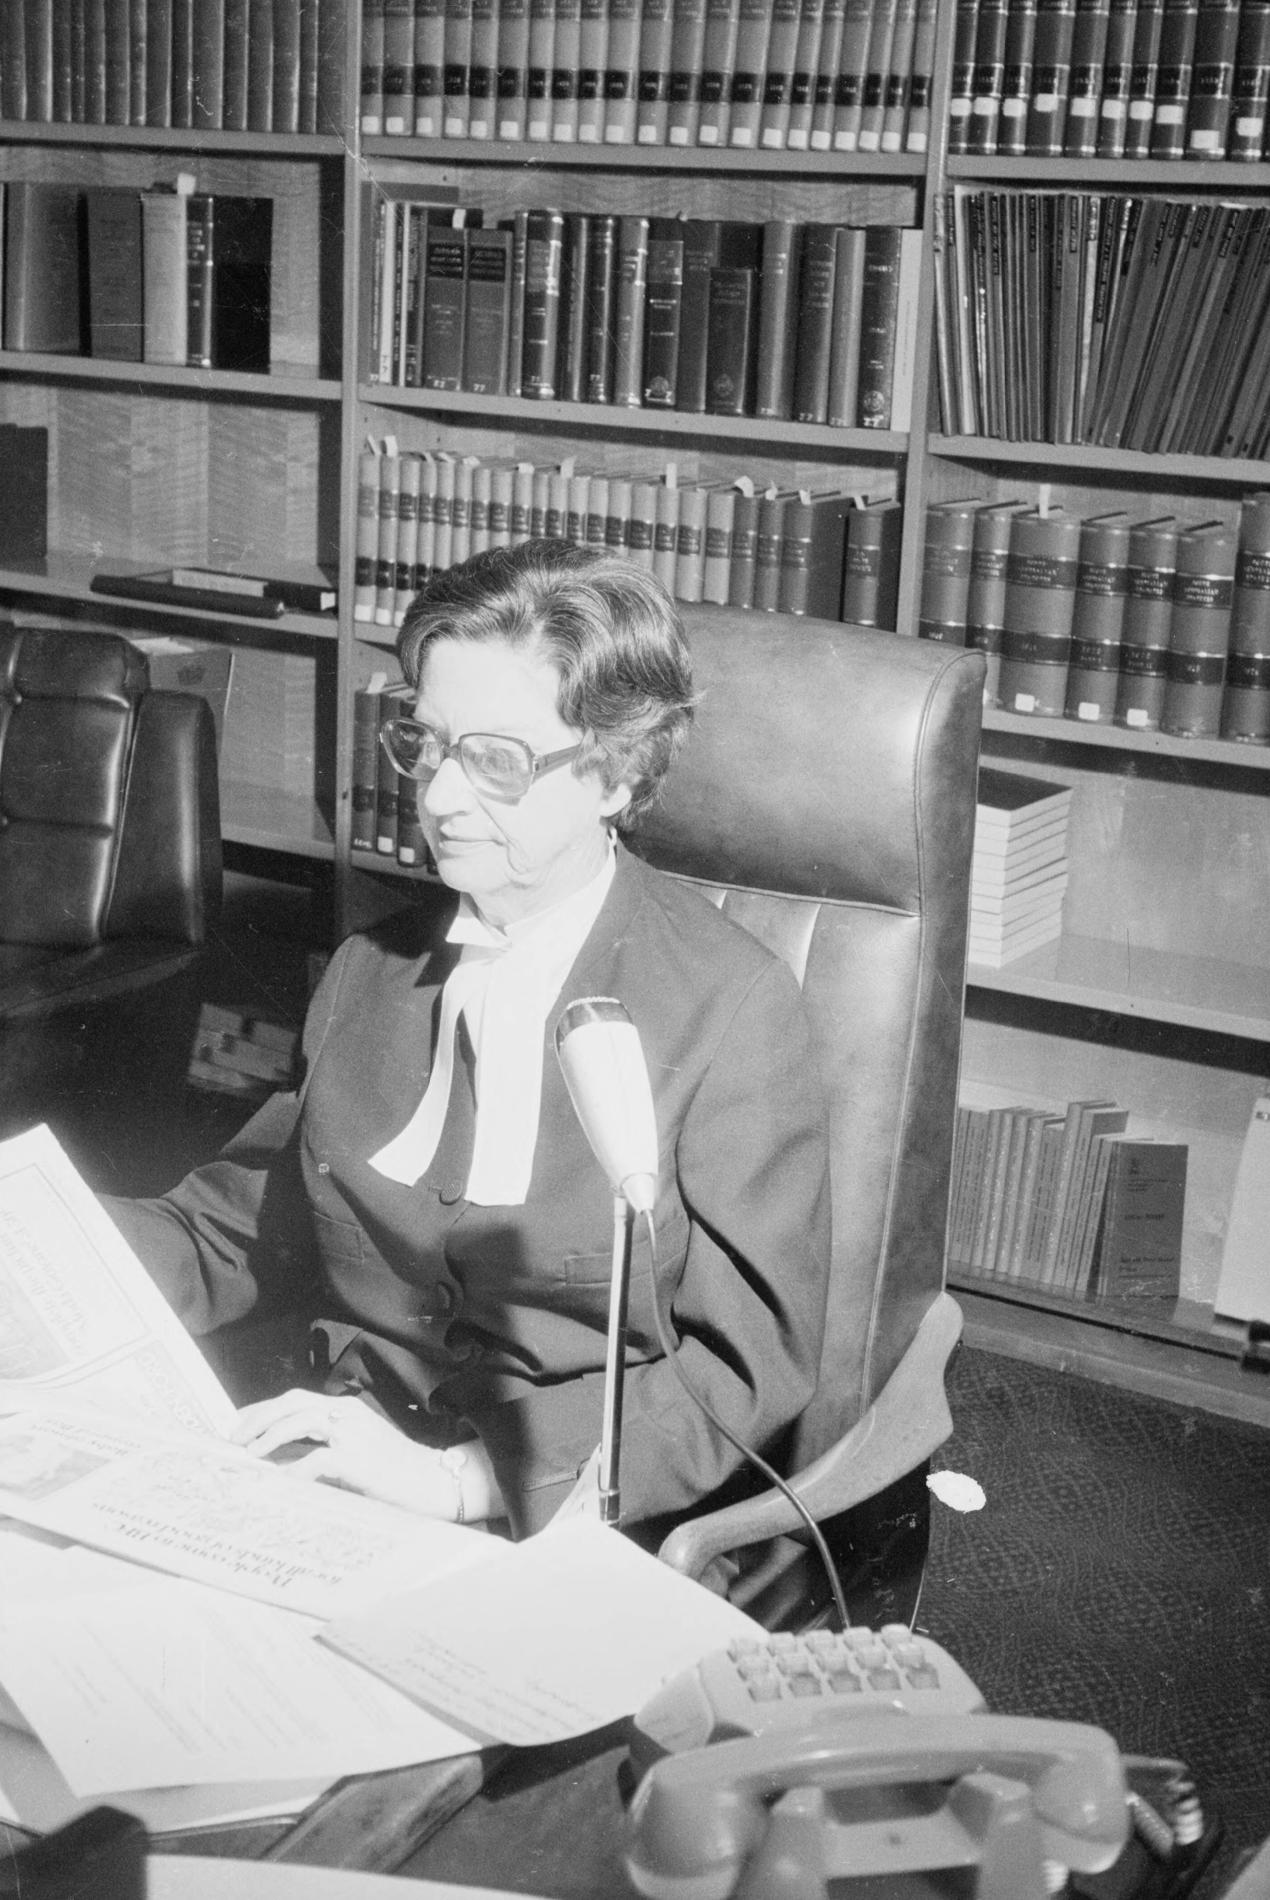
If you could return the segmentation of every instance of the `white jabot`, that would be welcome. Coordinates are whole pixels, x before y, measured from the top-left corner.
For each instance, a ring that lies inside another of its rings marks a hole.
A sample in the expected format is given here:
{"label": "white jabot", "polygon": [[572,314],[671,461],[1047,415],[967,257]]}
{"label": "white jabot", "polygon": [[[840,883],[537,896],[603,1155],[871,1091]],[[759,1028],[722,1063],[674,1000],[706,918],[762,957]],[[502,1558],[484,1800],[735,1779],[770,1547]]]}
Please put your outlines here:
{"label": "white jabot", "polygon": [[447,937],[462,946],[459,959],[443,986],[435,1058],[424,1098],[404,1129],[369,1161],[377,1172],[410,1186],[424,1174],[436,1151],[449,1105],[458,1021],[464,1017],[475,1053],[475,1124],[473,1154],[464,1196],[478,1205],[523,1205],[529,1186],[541,1104],[543,1042],[547,1015],[602,906],[615,872],[615,854],[611,846],[603,868],[590,882],[557,905],[502,930],[487,924],[464,894]]}

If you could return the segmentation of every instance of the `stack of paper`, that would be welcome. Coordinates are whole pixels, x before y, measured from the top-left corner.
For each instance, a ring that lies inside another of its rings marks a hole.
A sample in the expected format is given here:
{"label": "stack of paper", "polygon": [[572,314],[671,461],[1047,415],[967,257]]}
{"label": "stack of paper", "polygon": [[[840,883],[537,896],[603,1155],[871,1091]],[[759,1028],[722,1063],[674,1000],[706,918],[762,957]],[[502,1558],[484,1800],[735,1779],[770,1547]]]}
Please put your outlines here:
{"label": "stack of paper", "polygon": [[1072,787],[1050,780],[984,766],[980,771],[973,856],[969,960],[997,968],[1055,939],[1061,932],[1063,898],[1067,882],[1067,833]]}

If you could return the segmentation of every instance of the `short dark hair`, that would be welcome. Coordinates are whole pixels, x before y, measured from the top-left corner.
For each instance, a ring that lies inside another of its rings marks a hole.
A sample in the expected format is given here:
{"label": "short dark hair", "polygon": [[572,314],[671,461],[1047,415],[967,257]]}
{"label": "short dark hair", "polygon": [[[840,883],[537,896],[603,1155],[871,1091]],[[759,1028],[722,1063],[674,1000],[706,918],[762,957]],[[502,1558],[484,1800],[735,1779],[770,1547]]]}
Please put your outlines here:
{"label": "short dark hair", "polygon": [[539,539],[484,551],[436,576],[411,602],[398,636],[397,651],[405,680],[418,691],[429,645],[444,638],[477,643],[498,640],[537,652],[554,666],[560,680],[556,707],[567,724],[587,738],[574,770],[598,769],[607,791],[629,783],[632,800],[614,822],[624,829],[654,800],[659,784],[688,733],[694,704],[690,654],[678,613],[668,592],[652,573],[614,555],[557,540]]}

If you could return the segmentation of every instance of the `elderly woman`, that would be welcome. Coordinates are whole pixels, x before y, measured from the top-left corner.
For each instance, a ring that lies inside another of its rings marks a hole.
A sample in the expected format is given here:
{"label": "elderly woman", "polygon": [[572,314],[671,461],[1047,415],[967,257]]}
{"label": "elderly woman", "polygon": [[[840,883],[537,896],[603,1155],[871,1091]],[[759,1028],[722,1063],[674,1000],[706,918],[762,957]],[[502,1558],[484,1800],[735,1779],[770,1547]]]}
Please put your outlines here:
{"label": "elderly woman", "polygon": [[[263,1454],[312,1442],[295,1468],[435,1516],[464,1521],[506,1516],[519,1535],[584,1495],[601,1426],[613,1195],[578,1123],[553,1051],[554,1024],[572,999],[599,994],[622,1000],[639,1032],[650,1074],[660,1145],[657,1281],[687,1383],[746,1445],[773,1454],[816,1379],[825,1298],[828,1204],[824,1107],[797,986],[784,965],[700,896],[645,866],[617,838],[652,798],[692,720],[691,664],[673,605],[651,576],[611,557],[551,541],[481,554],[442,576],[413,601],[399,639],[401,667],[415,694],[413,716],[390,721],[382,737],[396,765],[416,782],[422,826],[449,892],[441,920],[426,901],[339,948],[308,1012],[300,1087],[269,1101],[217,1158],[158,1201],[111,1203],[116,1220],[188,1327],[201,1333],[249,1312],[261,1290],[300,1302],[311,1320],[313,1386],[243,1408],[238,1437]],[[659,1344],[647,1243],[637,1243],[632,1272],[621,1473],[624,1522],[648,1528],[724,1494],[741,1458],[689,1394]]]}

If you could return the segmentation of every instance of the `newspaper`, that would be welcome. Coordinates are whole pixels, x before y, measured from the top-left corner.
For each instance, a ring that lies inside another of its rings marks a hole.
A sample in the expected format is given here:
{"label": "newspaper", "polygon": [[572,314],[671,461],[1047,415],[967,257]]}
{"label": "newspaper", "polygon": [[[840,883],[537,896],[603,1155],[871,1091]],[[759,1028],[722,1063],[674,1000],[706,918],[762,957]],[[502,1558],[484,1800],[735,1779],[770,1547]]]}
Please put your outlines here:
{"label": "newspaper", "polygon": [[34,1399],[70,1398],[102,1411],[142,1417],[153,1424],[224,1437],[232,1424],[236,1410],[201,1353],[47,1127],[41,1125],[0,1144],[0,1409]]}

